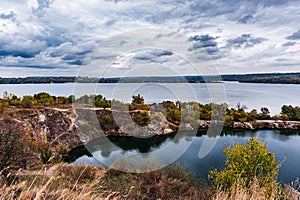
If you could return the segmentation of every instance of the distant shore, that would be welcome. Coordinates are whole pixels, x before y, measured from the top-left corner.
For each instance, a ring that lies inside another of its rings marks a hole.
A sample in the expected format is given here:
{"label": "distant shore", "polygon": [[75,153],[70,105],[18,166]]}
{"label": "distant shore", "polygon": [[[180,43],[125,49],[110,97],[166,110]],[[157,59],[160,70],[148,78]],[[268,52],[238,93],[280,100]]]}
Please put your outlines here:
{"label": "distant shore", "polygon": [[30,84],[65,83],[121,83],[143,83],[147,82],[168,83],[218,83],[224,81],[232,81],[252,83],[261,83],[284,84],[300,84],[300,72],[296,73],[272,73],[250,74],[227,74],[221,75],[201,76],[197,75],[181,76],[156,76],[126,77],[100,77],[102,78],[94,77],[83,77],[67,76],[63,76],[25,77],[18,77],[0,78],[0,84]]}

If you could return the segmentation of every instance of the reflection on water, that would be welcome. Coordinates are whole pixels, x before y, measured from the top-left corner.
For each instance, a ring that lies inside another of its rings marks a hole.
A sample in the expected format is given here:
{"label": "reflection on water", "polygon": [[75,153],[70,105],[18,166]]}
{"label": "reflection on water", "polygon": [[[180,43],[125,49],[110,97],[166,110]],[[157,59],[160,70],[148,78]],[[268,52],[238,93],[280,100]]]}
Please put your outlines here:
{"label": "reflection on water", "polygon": [[[182,149],[188,147],[181,157],[177,160],[189,170],[194,172],[198,177],[206,178],[209,170],[215,168],[220,169],[224,168],[225,155],[223,151],[224,148],[235,143],[241,144],[246,142],[249,137],[257,136],[266,142],[269,150],[275,153],[276,157],[282,164],[282,166],[279,171],[279,180],[282,182],[291,182],[300,176],[300,172],[299,168],[300,164],[300,131],[286,131],[260,130],[255,132],[240,130],[224,130],[223,135],[218,137],[218,141],[216,145],[208,155],[201,159],[198,156],[199,150],[203,141],[206,136],[204,131],[199,131],[196,137],[187,132],[169,135],[157,136],[149,138],[119,137],[108,137],[110,142],[105,141],[108,139],[100,138],[96,139],[87,144],[87,149],[91,150],[91,154],[87,153],[88,152],[84,147],[75,149],[70,152],[71,157],[69,161],[73,160],[75,164],[82,163],[92,163],[98,165],[109,165],[115,160],[125,155],[126,157],[135,156],[140,156],[144,158],[151,158],[158,154],[163,152],[166,155],[160,155],[163,159],[159,161],[169,160],[177,149]],[[170,151],[166,152],[160,150],[168,146],[170,146]]]}

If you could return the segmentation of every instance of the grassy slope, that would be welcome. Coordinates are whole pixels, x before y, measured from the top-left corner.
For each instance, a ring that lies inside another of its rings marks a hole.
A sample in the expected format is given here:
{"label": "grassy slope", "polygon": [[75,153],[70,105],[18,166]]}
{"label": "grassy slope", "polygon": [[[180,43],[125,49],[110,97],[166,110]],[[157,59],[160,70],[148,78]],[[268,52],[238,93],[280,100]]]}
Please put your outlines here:
{"label": "grassy slope", "polygon": [[[88,199],[154,199],[209,199],[215,200],[236,199],[255,199],[262,200],[279,198],[273,193],[270,198],[266,198],[264,188],[260,188],[254,183],[249,189],[234,188],[226,192],[211,189],[210,187],[199,184],[190,174],[186,173],[185,169],[178,165],[174,165],[170,167],[149,173],[127,173],[111,169],[107,169],[94,166],[81,165],[75,166],[68,166],[64,164],[57,164],[59,165],[45,167],[39,171],[23,172],[19,170],[17,174],[8,176],[8,178],[0,177],[0,199],[65,199],[79,199],[83,200]],[[294,187],[289,186],[285,188],[287,194],[286,199],[299,199],[300,195]]]}

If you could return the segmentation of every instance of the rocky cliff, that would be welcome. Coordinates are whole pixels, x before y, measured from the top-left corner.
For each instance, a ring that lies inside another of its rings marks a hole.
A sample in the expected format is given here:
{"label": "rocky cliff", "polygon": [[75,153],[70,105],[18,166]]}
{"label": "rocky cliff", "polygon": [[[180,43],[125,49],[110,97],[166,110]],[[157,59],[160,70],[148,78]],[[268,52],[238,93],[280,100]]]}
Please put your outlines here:
{"label": "rocky cliff", "polygon": [[54,147],[58,145],[61,145],[69,149],[80,144],[80,141],[77,132],[75,122],[74,124],[75,117],[74,112],[70,106],[68,107],[46,107],[24,108],[16,108],[12,107],[0,115],[0,132],[2,133],[6,131],[8,127],[7,122],[9,121],[14,123],[17,130],[15,131],[21,132],[25,139],[31,141],[43,141],[48,142]]}
{"label": "rocky cliff", "polygon": [[[144,126],[140,126],[133,121],[138,117],[140,111],[120,112],[122,111],[113,112],[108,109],[95,109],[91,108],[77,109],[73,109],[71,105],[66,105],[57,107],[44,107],[22,108],[12,107],[0,115],[0,131],[3,135],[7,129],[7,125],[5,119],[9,119],[28,141],[44,141],[49,143],[54,150],[58,148],[65,148],[65,150],[69,150],[74,147],[87,142],[94,138],[104,135],[114,135],[131,136],[148,137],[153,135],[166,134],[176,131],[179,127],[167,121],[166,116],[159,112],[150,113],[150,123]],[[291,129],[300,130],[300,121],[264,120],[257,120],[249,122],[226,122],[225,126],[235,129],[247,129],[251,130],[260,129]],[[193,123],[180,123],[181,130],[185,130],[206,129],[212,126],[212,122],[205,120],[198,120]]]}

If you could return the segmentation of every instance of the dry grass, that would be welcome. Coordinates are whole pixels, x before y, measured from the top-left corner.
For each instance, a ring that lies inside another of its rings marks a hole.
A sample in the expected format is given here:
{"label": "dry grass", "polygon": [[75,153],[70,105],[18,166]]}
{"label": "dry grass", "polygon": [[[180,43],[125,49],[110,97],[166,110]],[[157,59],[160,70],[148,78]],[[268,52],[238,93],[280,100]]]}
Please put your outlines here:
{"label": "dry grass", "polygon": [[146,200],[155,199],[208,199],[212,195],[211,191],[209,187],[200,187],[187,173],[178,173],[172,174],[168,172],[181,171],[183,170],[177,166],[172,166],[170,171],[164,169],[146,173],[126,173],[111,169],[100,179],[98,186],[98,192],[106,194],[103,196],[109,196],[110,198],[133,199],[148,199]]}
{"label": "dry grass", "polygon": [[254,181],[250,186],[249,188],[245,188],[238,186],[233,186],[230,190],[224,191],[219,190],[213,195],[212,200],[266,200],[277,200],[281,199],[294,200],[300,200],[300,196],[299,187],[297,188],[289,185],[284,188],[283,188],[276,183],[274,183],[273,187],[271,190],[271,195],[270,192],[270,188],[263,187],[259,187],[258,183]]}
{"label": "dry grass", "polygon": [[83,165],[71,166],[61,165],[52,170],[43,170],[20,175],[17,175],[15,181],[9,184],[5,183],[5,179],[0,180],[0,200],[8,200],[12,199],[23,200],[32,199],[36,200],[49,199],[59,199],[63,200],[76,199],[165,199],[208,199],[211,194],[209,187],[200,189],[199,184],[181,167],[177,165],[164,169],[148,173],[128,173],[119,171],[112,169],[105,169],[89,165]]}
{"label": "dry grass", "polygon": [[229,191],[218,191],[212,199],[215,200],[254,200],[252,199],[259,200],[274,200],[276,199],[276,195],[272,194],[271,196],[267,197],[265,194],[266,192],[264,188],[259,188],[255,183],[253,184],[252,184],[250,188],[247,189],[239,187],[229,189],[231,190]]}
{"label": "dry grass", "polygon": [[37,186],[31,187],[27,187],[29,186],[27,182],[23,182],[8,187],[4,186],[0,188],[1,196],[0,194],[0,199],[10,200],[16,200],[14,199],[23,200],[32,199],[36,200],[45,199],[59,199],[64,200],[81,199],[86,200],[95,198],[94,197],[91,193],[91,188],[89,184],[83,185],[80,189],[79,187],[79,191],[75,191],[67,188],[58,188],[55,190],[49,190],[48,187],[49,183],[39,187]]}
{"label": "dry grass", "polygon": [[4,182],[6,181],[2,178],[0,182],[0,199],[10,200],[14,199],[23,200],[32,199],[36,200],[47,199],[59,199],[63,200],[80,199],[97,199],[97,196],[93,193],[97,178],[97,172],[104,172],[105,170],[94,166],[82,165],[76,166],[72,166],[60,165],[55,171],[51,172],[43,170],[36,172],[32,172],[22,175],[18,175],[14,182],[9,184]]}
{"label": "dry grass", "polygon": [[[51,167],[48,169],[15,176],[13,181],[7,184],[7,179],[0,178],[0,200],[25,200],[30,199],[35,200],[52,199],[69,200],[78,199],[82,200],[97,199],[145,199],[149,200],[160,199],[193,199],[232,200],[251,200],[249,199],[264,200],[269,199],[274,200],[283,195],[283,191],[275,191],[268,197],[266,197],[266,189],[258,187],[254,182],[250,188],[244,189],[237,187],[233,188],[229,191],[217,191],[214,195],[210,187],[201,184],[180,165],[173,165],[163,169],[148,173],[127,173],[112,169],[106,169],[90,165],[79,165],[75,166],[63,165],[59,165],[55,168]],[[300,200],[299,185],[299,181],[295,181],[292,185],[285,188],[285,199]]]}
{"label": "dry grass", "polygon": [[136,163],[132,160],[128,159],[124,160],[120,159],[113,164],[113,166],[119,169],[126,169],[129,165],[131,169],[135,169],[135,166],[139,166],[133,173],[126,173],[113,169],[109,169],[99,181],[98,187],[98,191],[111,198],[132,199],[198,199],[208,199],[212,194],[210,188],[204,186],[191,174],[187,173],[186,169],[179,164],[175,164],[159,170],[142,173],[134,173],[134,172],[149,171],[150,169],[159,168],[159,165],[151,159],[142,163]]}
{"label": "dry grass", "polygon": [[300,187],[299,178],[297,179],[289,185],[286,186],[286,192],[288,197],[293,200],[300,200]]}

